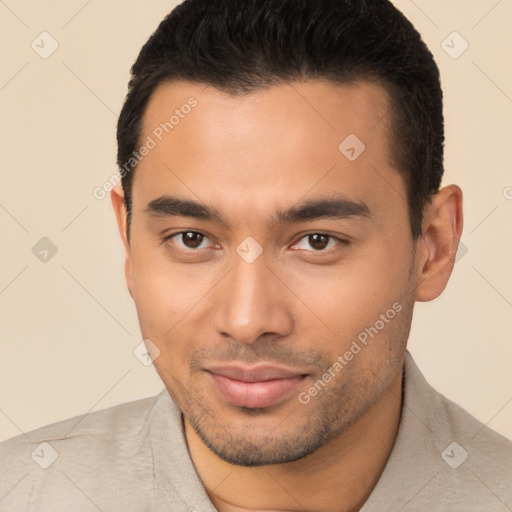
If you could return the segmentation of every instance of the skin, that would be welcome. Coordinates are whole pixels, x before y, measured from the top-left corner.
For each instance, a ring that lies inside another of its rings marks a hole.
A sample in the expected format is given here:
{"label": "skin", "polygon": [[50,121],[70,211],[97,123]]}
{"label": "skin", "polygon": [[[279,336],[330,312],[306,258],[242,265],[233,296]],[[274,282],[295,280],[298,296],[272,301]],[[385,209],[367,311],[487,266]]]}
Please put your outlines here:
{"label": "skin", "polygon": [[[368,83],[336,86],[313,80],[276,86],[249,95],[233,97],[209,86],[186,83],[165,83],[155,91],[145,112],[141,141],[192,95],[199,103],[138,165],[133,182],[133,217],[129,242],[126,236],[126,211],[121,187],[113,189],[111,196],[126,254],[125,266],[128,289],[136,304],[142,334],[159,348],[160,356],[153,362],[164,384],[184,415],[184,426],[191,457],[214,506],[221,511],[356,511],[363,505],[380,476],[394,441],[400,419],[402,369],[415,301],[431,301],[443,291],[451,273],[462,228],[462,192],[455,184],[440,189],[424,212],[423,235],[416,243],[411,237],[404,180],[392,164],[388,95],[380,86]],[[205,366],[227,362],[253,365],[263,362],[293,369],[307,376],[289,396],[270,407],[244,408],[229,404],[213,385]],[[334,193],[368,206],[370,215],[344,218],[324,218],[279,225],[270,224],[271,217],[279,210]],[[397,302],[402,308],[306,405],[297,400],[299,393],[308,391],[361,334]],[[228,224],[181,216],[157,216],[144,212],[149,202],[165,194],[193,200],[216,208]],[[349,134],[355,134],[367,147],[355,161],[349,161],[337,148]],[[235,249],[250,235],[264,250],[251,264],[241,258]],[[191,245],[182,236],[164,237],[186,231],[199,232],[199,245]],[[321,247],[307,235],[330,234]]]}

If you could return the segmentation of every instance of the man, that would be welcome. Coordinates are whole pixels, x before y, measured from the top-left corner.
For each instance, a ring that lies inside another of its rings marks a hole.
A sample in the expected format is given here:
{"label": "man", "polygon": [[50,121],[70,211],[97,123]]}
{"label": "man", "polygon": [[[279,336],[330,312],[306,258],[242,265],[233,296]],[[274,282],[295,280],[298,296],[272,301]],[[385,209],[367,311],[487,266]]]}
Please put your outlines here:
{"label": "man", "polygon": [[[423,378],[406,349],[415,301],[431,301],[441,294],[451,274],[462,227],[462,192],[456,184],[440,188],[443,166],[443,116],[438,71],[434,59],[411,24],[386,0],[188,0],[175,9],[147,42],[133,67],[129,92],[118,122],[118,161],[123,185],[112,191],[112,201],[126,253],[125,269],[129,291],[135,302],[148,353],[166,388],[158,396],[110,408],[45,427],[0,444],[0,510],[209,511],[502,511],[511,510],[511,443],[432,389]],[[44,470],[33,463],[38,458],[51,461]]]}

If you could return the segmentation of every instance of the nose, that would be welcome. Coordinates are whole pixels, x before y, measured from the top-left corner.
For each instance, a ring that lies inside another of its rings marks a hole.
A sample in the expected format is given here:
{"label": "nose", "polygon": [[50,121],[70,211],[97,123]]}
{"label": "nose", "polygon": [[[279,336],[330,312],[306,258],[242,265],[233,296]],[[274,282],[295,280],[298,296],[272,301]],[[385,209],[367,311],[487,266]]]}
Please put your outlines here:
{"label": "nose", "polygon": [[218,332],[225,337],[229,337],[241,344],[252,344],[265,334],[271,334],[281,337],[290,334],[293,328],[293,319],[291,311],[287,306],[289,298],[286,293],[286,288],[273,271],[268,268],[264,253],[251,263],[246,262],[235,253],[233,260],[233,266],[226,276],[218,290],[215,318],[215,326]]}

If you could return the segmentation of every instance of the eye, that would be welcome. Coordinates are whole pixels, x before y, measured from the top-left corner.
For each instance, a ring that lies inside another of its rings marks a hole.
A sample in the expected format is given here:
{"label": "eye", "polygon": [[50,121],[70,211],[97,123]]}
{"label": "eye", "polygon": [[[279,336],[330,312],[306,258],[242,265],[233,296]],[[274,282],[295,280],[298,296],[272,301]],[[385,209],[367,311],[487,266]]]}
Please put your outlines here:
{"label": "eye", "polygon": [[171,240],[176,239],[172,244],[177,246],[178,249],[190,250],[193,251],[197,249],[206,248],[200,245],[206,240],[210,240],[207,236],[201,233],[193,231],[184,231],[169,236],[164,239],[167,242]]}
{"label": "eye", "polygon": [[324,233],[314,233],[303,236],[292,248],[297,248],[303,250],[309,250],[313,249],[314,252],[329,252],[329,249],[333,248],[340,244],[344,245],[348,245],[347,241],[338,238]]}

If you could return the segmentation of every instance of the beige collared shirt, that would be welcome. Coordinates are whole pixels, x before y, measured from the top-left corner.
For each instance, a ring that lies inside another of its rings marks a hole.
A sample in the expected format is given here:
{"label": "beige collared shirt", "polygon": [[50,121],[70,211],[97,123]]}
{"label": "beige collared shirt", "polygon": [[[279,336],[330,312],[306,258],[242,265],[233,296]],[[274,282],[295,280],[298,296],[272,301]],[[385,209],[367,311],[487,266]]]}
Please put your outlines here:
{"label": "beige collared shirt", "polygon": [[[196,472],[188,451],[180,412],[165,388],[159,395],[109,408],[49,425],[0,443],[0,512],[215,512]],[[438,393],[426,382],[408,352],[405,360],[404,399],[401,420],[395,444],[381,477],[361,512],[510,512],[512,508],[512,443],[475,419],[461,408]]]}

